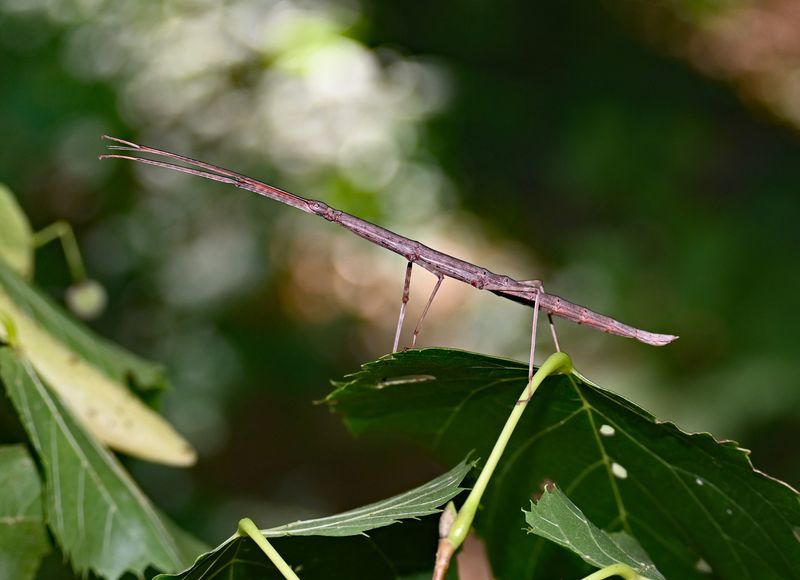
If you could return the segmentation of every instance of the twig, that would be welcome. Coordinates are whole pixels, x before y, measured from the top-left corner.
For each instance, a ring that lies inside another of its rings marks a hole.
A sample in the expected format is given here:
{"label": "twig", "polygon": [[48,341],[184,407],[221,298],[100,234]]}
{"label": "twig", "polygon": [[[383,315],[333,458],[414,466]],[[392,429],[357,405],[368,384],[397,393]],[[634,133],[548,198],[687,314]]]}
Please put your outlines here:
{"label": "twig", "polygon": [[522,415],[536,390],[547,377],[554,374],[569,374],[572,370],[572,362],[569,356],[564,353],[558,352],[549,356],[526,386],[508,418],[477,480],[449,528],[446,537],[440,537],[434,569],[433,580],[444,579],[452,557],[466,539],[484,494],[495,470]]}
{"label": "twig", "polygon": [[580,324],[592,327],[607,333],[637,340],[650,345],[661,346],[676,340],[678,336],[653,333],[630,326],[554,295],[539,292],[529,284],[518,281],[508,276],[495,274],[486,269],[441,252],[347,213],[333,208],[320,201],[307,199],[220,167],[166,151],[140,145],[110,136],[102,137],[114,143],[108,149],[137,153],[144,153],[184,163],[189,167],[163,161],[125,154],[112,154],[100,155],[99,159],[118,158],[169,169],[232,185],[275,200],[338,224],[360,237],[402,256],[410,263],[419,265],[439,277],[446,276],[466,283],[478,289],[487,290],[501,297],[533,307],[538,296],[539,305],[546,313]]}
{"label": "twig", "polygon": [[57,221],[33,234],[33,243],[34,247],[38,248],[56,239],[60,240],[70,273],[73,282],[80,282],[86,279],[86,272],[78,245],[71,225],[65,221]]}
{"label": "twig", "polygon": [[286,580],[299,580],[299,578],[292,568],[275,549],[261,532],[250,518],[244,518],[239,521],[237,535],[244,537],[250,537],[271,561]]}

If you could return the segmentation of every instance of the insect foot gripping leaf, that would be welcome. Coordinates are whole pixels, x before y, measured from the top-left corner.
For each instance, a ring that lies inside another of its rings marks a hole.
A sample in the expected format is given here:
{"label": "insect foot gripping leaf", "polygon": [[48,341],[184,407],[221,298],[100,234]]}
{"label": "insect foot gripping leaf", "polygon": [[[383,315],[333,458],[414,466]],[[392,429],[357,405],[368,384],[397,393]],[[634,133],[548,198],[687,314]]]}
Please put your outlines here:
{"label": "insect foot gripping leaf", "polygon": [[[18,348],[31,362],[39,375],[54,389],[83,425],[101,442],[116,450],[151,461],[178,466],[192,465],[197,457],[189,443],[175,431],[165,419],[148,407],[124,385],[132,377],[145,387],[157,388],[164,382],[158,369],[94,335],[71,319],[55,304],[36,290],[0,261],[0,310],[16,329]],[[0,339],[6,334],[0,326]]]}
{"label": "insect foot gripping leaf", "polygon": [[[634,536],[666,578],[685,580],[720,579],[782,580],[800,578],[800,544],[795,533],[800,526],[799,494],[789,486],[753,469],[746,452],[733,442],[717,442],[708,433],[688,434],[670,423],[660,422],[637,406],[575,374],[548,377],[537,390],[533,404],[522,417],[485,494],[475,521],[476,532],[485,540],[494,573],[500,578],[578,578],[587,572],[586,563],[547,540],[531,537],[521,530],[520,510],[547,480],[557,483],[597,526]],[[360,371],[343,379],[327,400],[354,432],[394,432],[410,436],[450,463],[459,460],[469,449],[486,458],[528,378],[528,365],[483,355],[446,349],[423,349],[394,354],[363,366]],[[425,375],[433,378],[424,382],[402,382],[401,377]]]}
{"label": "insect foot gripping leaf", "polygon": [[0,347],[0,377],[42,466],[45,484],[44,503],[49,528],[78,575],[85,578],[91,571],[104,578],[117,579],[127,571],[141,577],[148,566],[163,571],[172,571],[188,565],[196,554],[196,545],[171,528],[128,475],[113,455],[106,450],[77,423],[69,411],[43,380],[30,361],[12,347]]}

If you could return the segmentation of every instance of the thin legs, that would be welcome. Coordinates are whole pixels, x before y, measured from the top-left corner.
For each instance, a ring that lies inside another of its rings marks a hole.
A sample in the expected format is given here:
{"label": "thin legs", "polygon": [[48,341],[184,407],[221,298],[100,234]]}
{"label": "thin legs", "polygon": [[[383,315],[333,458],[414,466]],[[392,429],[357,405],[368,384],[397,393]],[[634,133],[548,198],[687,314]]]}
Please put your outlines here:
{"label": "thin legs", "polygon": [[[412,267],[412,262],[408,262],[405,278],[399,316],[394,341],[392,352],[397,352],[398,349],[400,336],[410,295],[410,283]],[[412,338],[412,348],[414,348],[423,322],[444,279],[444,275],[437,273],[437,281],[428,300],[420,318],[414,330]]]}
{"label": "thin legs", "polygon": [[529,364],[529,371],[528,378],[529,384],[532,379],[534,372],[534,362],[536,343],[539,309],[539,301],[542,290],[540,285],[536,290],[534,305],[532,326],[531,341]]}
{"label": "thin legs", "polygon": [[[540,295],[546,293],[540,280],[531,280],[528,284],[535,288],[534,310],[533,314],[529,363],[529,372],[528,376],[529,386],[534,374],[534,361],[536,345],[538,321],[540,306]],[[548,313],[549,324],[555,347],[557,352],[561,352],[560,345],[557,335],[552,315]],[[532,393],[529,393],[528,397],[532,396]]]}
{"label": "thin legs", "polygon": [[438,274],[438,279],[434,287],[420,318],[414,330],[412,338],[412,348],[414,348],[423,322],[438,291],[444,279],[443,274]]}
{"label": "thin legs", "polygon": [[[549,324],[555,348],[557,352],[561,352],[560,344],[558,338],[556,331],[555,324],[553,319],[552,314],[548,313]],[[542,293],[544,290],[542,287]]]}
{"label": "thin legs", "polygon": [[[531,288],[535,291],[534,308],[532,324],[528,380],[531,381],[534,371],[535,354],[540,306],[540,296],[546,292],[540,280],[521,281],[526,288]],[[399,316],[393,345],[392,352],[397,352],[403,324],[410,295],[410,282],[413,263],[408,261],[406,272]],[[414,348],[423,323],[435,297],[444,279],[444,275],[436,272],[437,280],[419,320],[413,332],[411,348]],[[556,351],[561,352],[560,345],[552,315],[548,312],[548,322]]]}
{"label": "thin legs", "polygon": [[397,352],[398,348],[400,335],[409,298],[410,284],[411,275],[413,263],[408,261],[406,272],[399,316],[392,352]]}

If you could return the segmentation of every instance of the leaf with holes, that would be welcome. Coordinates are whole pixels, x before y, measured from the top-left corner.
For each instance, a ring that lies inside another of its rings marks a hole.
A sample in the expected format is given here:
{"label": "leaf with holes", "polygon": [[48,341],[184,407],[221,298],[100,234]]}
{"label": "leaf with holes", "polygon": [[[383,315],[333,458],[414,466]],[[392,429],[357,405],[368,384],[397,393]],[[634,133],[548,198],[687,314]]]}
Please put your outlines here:
{"label": "leaf with holes", "polygon": [[531,502],[531,510],[525,513],[525,520],[529,527],[529,532],[559,544],[570,550],[592,565],[601,568],[620,563],[626,564],[642,576],[650,580],[664,580],[664,578],[635,539],[624,532],[607,533],[595,526],[567,497],[559,488],[553,485],[546,487],[538,502]]}
{"label": "leaf with holes", "polygon": [[[486,541],[495,574],[501,578],[578,577],[590,571],[589,566],[559,546],[542,539],[532,539],[523,532],[520,512],[547,482],[555,482],[601,529],[624,532],[637,539],[666,578],[697,579],[709,577],[762,580],[796,578],[800,572],[800,545],[794,532],[800,525],[800,504],[796,490],[753,469],[746,451],[731,442],[717,442],[708,434],[688,434],[669,423],[662,423],[628,401],[594,385],[578,374],[550,377],[540,387],[517,428],[489,486],[475,524]],[[411,436],[448,461],[457,461],[473,448],[481,458],[487,455],[527,379],[527,365],[487,356],[445,349],[425,349],[393,354],[365,366],[339,383],[327,400],[354,432],[395,432]]]}
{"label": "leaf with holes", "polygon": [[27,580],[34,577],[42,559],[50,550],[42,508],[41,483],[33,460],[26,449],[20,445],[0,446],[0,537],[0,578]]}
{"label": "leaf with holes", "polygon": [[[461,483],[475,464],[464,459],[448,472],[418,487],[390,498],[333,516],[296,522],[261,531],[273,544],[286,561],[302,570],[301,576],[306,580],[317,578],[351,578],[355,575],[376,580],[400,578],[415,572],[426,572],[430,575],[437,543],[437,518],[426,517],[438,513],[441,507],[462,491]],[[224,573],[226,578],[241,580],[247,579],[278,578],[283,577],[250,538],[235,535],[210,552],[202,555],[191,568],[179,574],[158,576],[158,580],[196,580],[218,576]],[[419,519],[424,518],[424,522],[411,521]]]}
{"label": "leaf with holes", "polygon": [[105,578],[117,578],[127,571],[141,575],[148,566],[164,571],[173,571],[186,566],[197,554],[197,544],[171,529],[113,456],[82,428],[25,357],[10,347],[0,347],[0,378],[42,465],[45,484],[44,502],[48,525],[63,552],[79,575],[85,576],[90,570]]}

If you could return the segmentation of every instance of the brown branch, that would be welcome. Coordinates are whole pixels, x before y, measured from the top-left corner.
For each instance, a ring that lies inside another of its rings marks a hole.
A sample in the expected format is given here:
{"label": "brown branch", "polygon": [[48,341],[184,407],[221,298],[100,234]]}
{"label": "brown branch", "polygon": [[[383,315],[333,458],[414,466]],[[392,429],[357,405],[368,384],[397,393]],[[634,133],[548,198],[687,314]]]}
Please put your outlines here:
{"label": "brown branch", "polygon": [[[236,186],[283,203],[338,224],[360,237],[402,256],[410,263],[418,264],[438,277],[446,276],[468,284],[478,289],[487,290],[501,297],[533,307],[538,294],[539,306],[549,314],[611,334],[634,339],[647,344],[661,346],[676,340],[677,336],[653,333],[630,326],[554,295],[541,292],[537,284],[516,280],[508,276],[495,274],[486,269],[441,252],[352,215],[335,209],[323,202],[304,198],[220,167],[166,151],[140,145],[109,136],[102,136],[113,143],[108,149],[127,152],[127,154],[100,154],[99,159],[118,158],[169,169]],[[165,161],[136,156],[130,153],[151,155],[183,163],[189,167]]]}

